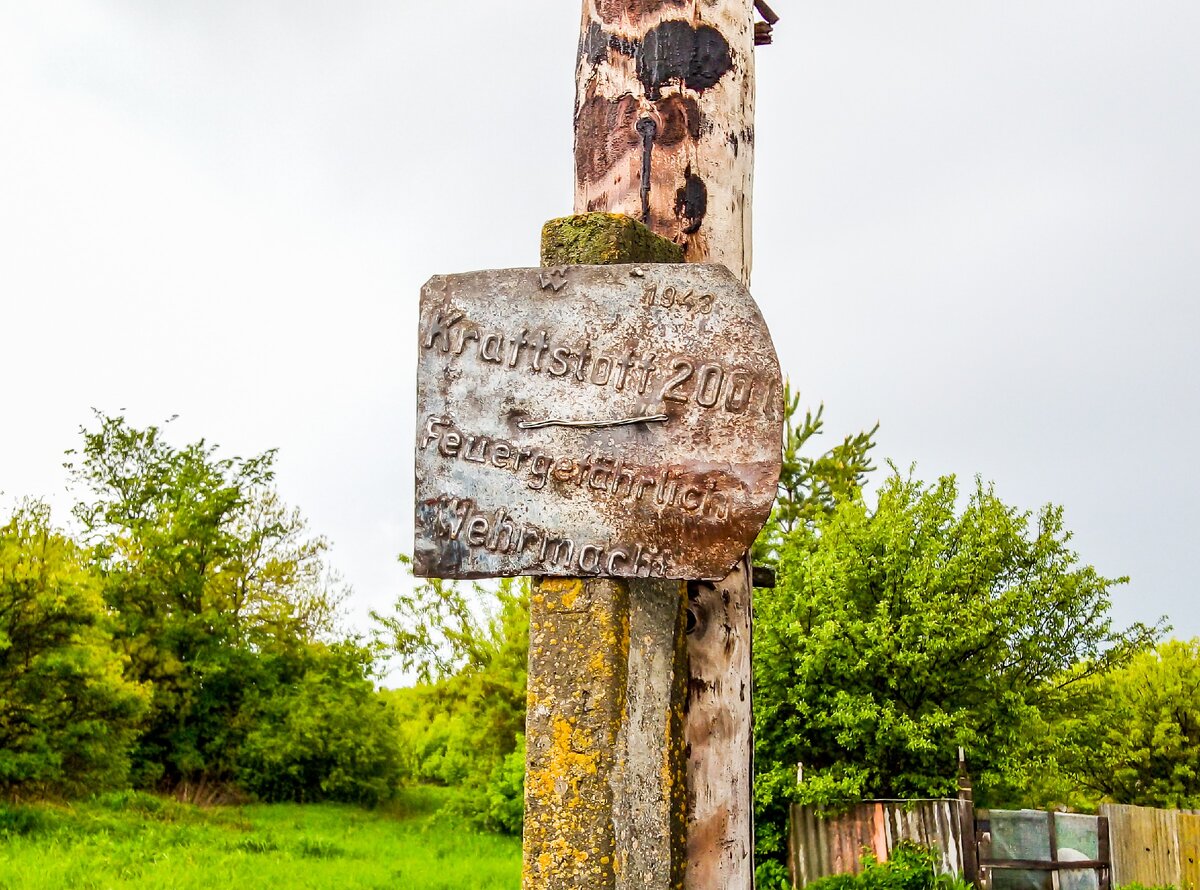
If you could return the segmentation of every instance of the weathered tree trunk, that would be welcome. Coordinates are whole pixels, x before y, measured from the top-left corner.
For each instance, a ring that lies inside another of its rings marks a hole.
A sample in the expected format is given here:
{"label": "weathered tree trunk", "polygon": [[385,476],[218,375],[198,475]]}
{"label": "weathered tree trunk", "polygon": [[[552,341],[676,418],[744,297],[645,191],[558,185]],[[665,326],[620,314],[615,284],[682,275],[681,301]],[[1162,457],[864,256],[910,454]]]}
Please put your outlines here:
{"label": "weathered tree trunk", "polygon": [[[578,65],[575,118],[576,212],[607,211],[640,218],[656,232],[685,247],[687,261],[723,263],[748,284],[751,264],[751,201],[754,137],[753,0],[585,0]],[[685,738],[690,752],[687,779],[689,813],[686,886],[698,890],[752,888],[751,577],[744,561],[722,583],[688,585],[692,630],[688,640],[689,678]]]}

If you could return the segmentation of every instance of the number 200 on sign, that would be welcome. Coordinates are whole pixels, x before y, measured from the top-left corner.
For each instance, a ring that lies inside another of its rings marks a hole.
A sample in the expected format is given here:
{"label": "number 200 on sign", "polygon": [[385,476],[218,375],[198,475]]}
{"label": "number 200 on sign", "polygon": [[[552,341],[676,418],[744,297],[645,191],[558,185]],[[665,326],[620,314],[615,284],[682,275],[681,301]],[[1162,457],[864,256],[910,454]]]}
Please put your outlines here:
{"label": "number 200 on sign", "polygon": [[[750,404],[754,395],[755,379],[750,372],[744,369],[738,369],[728,372],[721,364],[709,363],[697,367],[687,359],[677,358],[669,366],[673,374],[664,382],[660,395],[661,400],[684,403],[694,400],[702,408],[712,408],[720,405],[729,413],[742,413]],[[762,407],[764,414],[772,417],[775,386],[771,381],[766,383]]]}

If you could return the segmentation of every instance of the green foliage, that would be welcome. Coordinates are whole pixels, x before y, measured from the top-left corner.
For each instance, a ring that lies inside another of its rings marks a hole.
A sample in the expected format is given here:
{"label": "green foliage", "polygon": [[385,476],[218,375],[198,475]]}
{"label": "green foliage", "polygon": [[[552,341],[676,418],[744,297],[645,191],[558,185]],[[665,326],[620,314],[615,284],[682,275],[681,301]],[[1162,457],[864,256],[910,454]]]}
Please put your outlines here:
{"label": "green foliage", "polygon": [[394,717],[370,680],[371,652],[348,642],[330,647],[313,646],[305,656],[309,661],[296,683],[279,687],[254,709],[254,722],[237,754],[237,779],[240,786],[266,801],[297,801],[330,800],[373,805],[391,796],[400,776]]}
{"label": "green foliage", "polygon": [[1003,504],[991,488],[977,482],[962,511],[957,510],[958,488],[953,476],[928,485],[894,473],[883,485],[873,510],[860,498],[848,499],[791,532],[782,543],[778,587],[756,598],[755,715],[760,852],[779,853],[788,802],[838,804],[873,797],[935,797],[954,792],[957,747],[964,747],[985,801],[991,788],[1002,788],[1025,752],[1024,728],[1041,714],[1069,712],[1091,678],[1123,663],[1155,637],[1158,629],[1137,625],[1117,631],[1109,618],[1110,588],[1124,580],[1104,578],[1070,551],[1061,509],[1049,505],[1034,515]]}
{"label": "green foliage", "polygon": [[122,659],[113,649],[104,605],[97,583],[79,547],[51,528],[48,508],[32,502],[19,508],[0,529],[0,790],[9,795],[45,793],[72,794],[84,789],[114,786],[125,781],[129,766],[129,750],[146,705],[148,690],[124,678]]}
{"label": "green foliage", "polygon": [[1089,680],[1085,688],[1092,695],[1088,707],[1079,709],[1061,720],[1055,730],[1061,748],[1060,765],[1064,782],[1087,790],[1098,800],[1160,808],[1200,809],[1200,638],[1188,642],[1172,640],[1139,654],[1126,665],[1108,674]]}
{"label": "green foliage", "polygon": [[128,660],[127,677],[154,690],[150,713],[135,754],[135,775],[143,785],[200,785],[230,781],[236,771],[235,756],[253,721],[252,708],[260,691],[280,676],[278,659],[294,655],[332,631],[340,590],[325,568],[326,541],[309,536],[300,514],[283,507],[272,490],[274,451],[250,458],[224,457],[202,440],[180,448],[169,443],[158,426],[136,429],[122,418],[97,414],[98,430],[82,430],[83,446],[67,466],[84,499],[74,509],[92,548],[119,648]]}
{"label": "green foliage", "polygon": [[924,847],[908,842],[902,842],[891,853],[887,862],[880,862],[870,853],[865,853],[862,860],[862,869],[858,875],[837,875],[819,879],[808,886],[814,890],[968,890],[971,885],[950,875],[938,873],[936,855]]}
{"label": "green foliage", "polygon": [[494,766],[486,791],[488,799],[486,826],[494,830],[509,834],[520,835],[523,827],[524,803],[524,788],[526,749],[524,733],[517,733],[516,747]]}
{"label": "green foliage", "polygon": [[758,862],[755,869],[754,887],[758,890],[792,890],[793,886],[786,866],[780,861],[773,859],[767,859]]}
{"label": "green foliage", "polygon": [[803,526],[810,526],[817,518],[830,512],[838,504],[855,496],[874,467],[869,454],[875,446],[874,437],[880,426],[848,437],[816,458],[803,453],[815,437],[824,433],[823,403],[816,412],[806,411],[802,422],[799,418],[799,394],[793,392],[789,384],[784,387],[784,432],[781,473],[778,485],[777,500],[770,517],[754,546],[755,564],[774,566],[786,536]]}
{"label": "green foliage", "polygon": [[416,686],[385,693],[397,715],[403,771],[409,779],[457,786],[461,792],[455,808],[481,825],[515,833],[520,831],[518,775],[523,783],[523,736],[525,717],[529,608],[528,585],[505,579],[494,589],[432,579],[416,584],[412,592],[399,595],[392,615],[374,613],[380,645],[420,678]]}

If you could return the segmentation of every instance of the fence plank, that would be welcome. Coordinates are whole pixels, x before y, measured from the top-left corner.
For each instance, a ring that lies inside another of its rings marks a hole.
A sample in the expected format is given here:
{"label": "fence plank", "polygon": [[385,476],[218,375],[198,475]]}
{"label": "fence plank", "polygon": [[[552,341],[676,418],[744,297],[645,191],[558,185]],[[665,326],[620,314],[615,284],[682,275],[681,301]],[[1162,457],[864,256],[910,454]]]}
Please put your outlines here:
{"label": "fence plank", "polygon": [[1177,818],[1180,859],[1180,890],[1200,890],[1200,815],[1180,813]]}
{"label": "fence plank", "polygon": [[1135,882],[1150,886],[1173,885],[1179,887],[1187,886],[1182,883],[1180,821],[1189,817],[1174,811],[1119,805],[1103,805],[1100,811],[1109,818],[1113,864],[1113,884],[1118,887]]}

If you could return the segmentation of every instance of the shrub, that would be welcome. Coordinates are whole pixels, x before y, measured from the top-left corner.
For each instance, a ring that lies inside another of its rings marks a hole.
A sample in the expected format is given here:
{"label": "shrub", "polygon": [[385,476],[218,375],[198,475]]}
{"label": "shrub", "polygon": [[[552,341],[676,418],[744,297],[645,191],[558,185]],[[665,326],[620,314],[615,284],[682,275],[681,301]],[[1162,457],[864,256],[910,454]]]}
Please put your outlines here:
{"label": "shrub", "polygon": [[526,750],[525,736],[519,733],[516,737],[516,748],[499,762],[493,769],[487,789],[488,802],[486,827],[504,833],[520,835],[523,827],[524,799],[524,785]]}
{"label": "shrub", "polygon": [[369,678],[370,652],[353,644],[345,643],[327,647],[313,647],[314,663],[295,684],[282,687],[262,703],[236,759],[239,785],[266,801],[308,802],[326,800],[373,805],[391,796],[399,779],[399,761],[393,716]]}
{"label": "shrub", "polygon": [[99,586],[78,545],[51,528],[48,507],[35,503],[22,506],[0,529],[0,791],[15,796],[31,794],[72,794],[91,789],[120,786],[128,775],[131,748],[148,700],[148,689],[123,677],[124,659],[115,651]]}
{"label": "shrub", "polygon": [[880,863],[871,853],[865,853],[862,860],[863,869],[859,875],[837,875],[820,879],[809,885],[810,890],[969,890],[970,885],[963,881],[937,871],[937,857],[926,847],[903,841],[892,853],[888,861]]}

